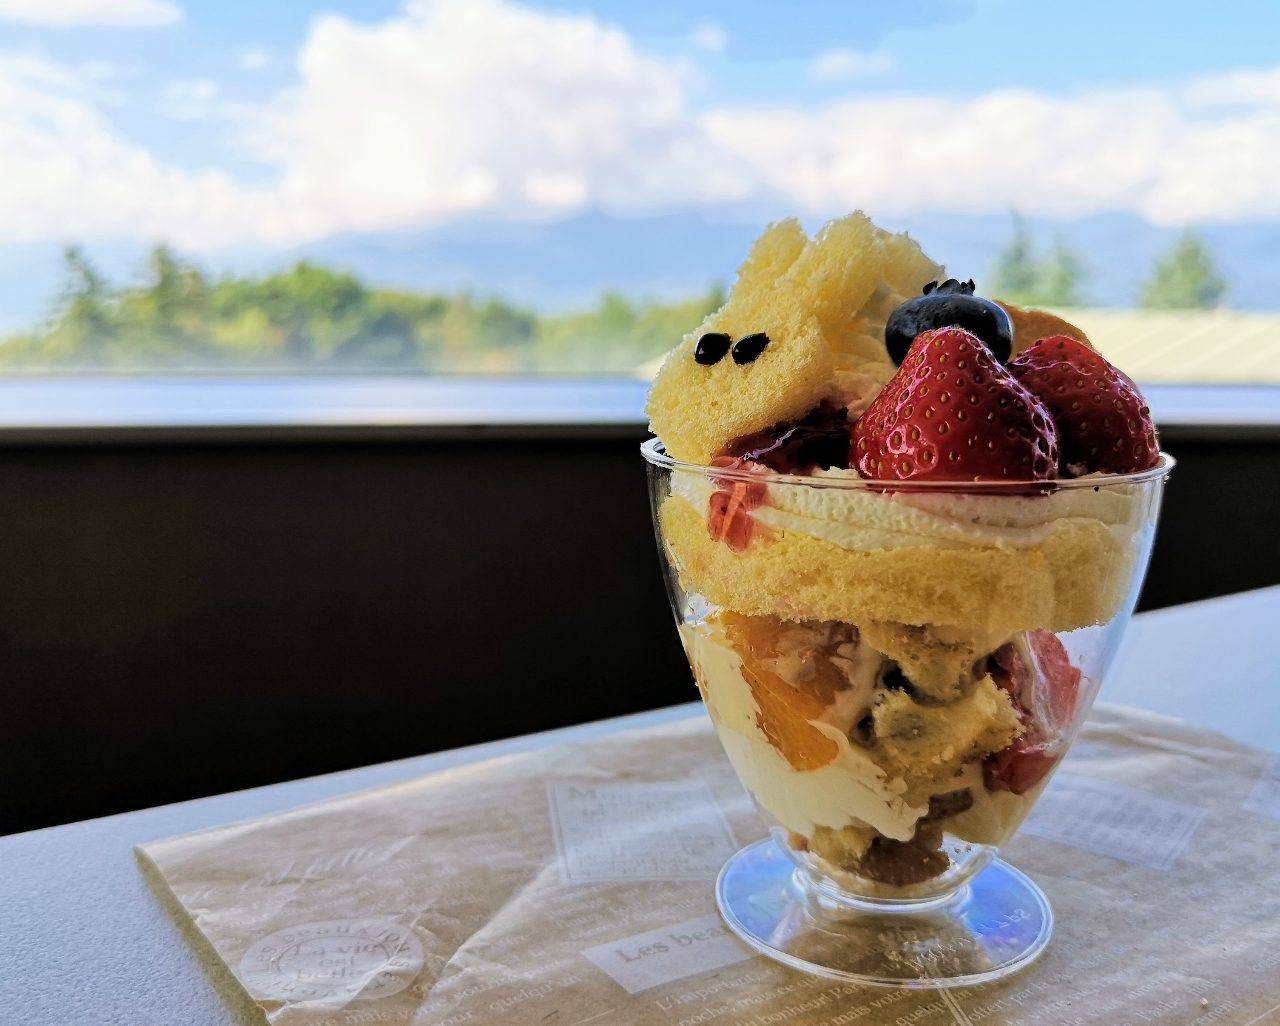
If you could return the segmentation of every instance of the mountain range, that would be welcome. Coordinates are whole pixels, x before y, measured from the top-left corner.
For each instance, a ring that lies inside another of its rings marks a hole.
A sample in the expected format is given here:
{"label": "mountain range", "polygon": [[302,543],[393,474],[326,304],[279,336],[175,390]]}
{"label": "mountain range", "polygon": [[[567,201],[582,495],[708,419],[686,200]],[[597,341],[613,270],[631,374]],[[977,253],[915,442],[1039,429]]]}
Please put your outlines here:
{"label": "mountain range", "polygon": [[[466,289],[478,295],[496,295],[547,313],[591,305],[606,288],[630,296],[666,299],[691,295],[717,283],[726,284],[767,215],[702,210],[629,218],[592,211],[557,221],[531,222],[473,219],[431,228],[343,234],[303,245],[277,249],[249,246],[190,255],[209,273],[257,274],[303,259],[351,271],[371,283],[422,291],[451,292]],[[1180,236],[1181,230],[1153,225],[1134,215],[1115,213],[1062,222],[1028,218],[1024,222],[1041,253],[1060,239],[1077,252],[1085,266],[1081,292],[1089,307],[1131,307],[1156,258]],[[1226,304],[1237,309],[1280,310],[1280,222],[1203,225],[1196,230],[1210,248],[1220,273],[1230,282]],[[884,220],[887,227],[909,230],[954,276],[982,281],[1014,230],[1011,216],[943,214]],[[58,287],[61,245],[50,243],[0,244],[0,335],[31,326],[47,312]],[[98,269],[114,283],[137,278],[150,243],[120,240],[87,244],[84,248]]]}

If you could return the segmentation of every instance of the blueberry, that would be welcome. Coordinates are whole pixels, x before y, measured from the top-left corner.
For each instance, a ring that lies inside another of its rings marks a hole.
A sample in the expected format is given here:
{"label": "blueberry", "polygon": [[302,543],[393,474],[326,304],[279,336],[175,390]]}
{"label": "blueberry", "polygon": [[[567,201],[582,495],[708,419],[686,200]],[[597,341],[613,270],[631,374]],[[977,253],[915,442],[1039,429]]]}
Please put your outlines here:
{"label": "blueberry", "polygon": [[882,681],[883,686],[888,690],[904,692],[909,695],[914,694],[915,689],[898,666],[894,666],[884,674]]}
{"label": "blueberry", "polygon": [[958,326],[977,336],[1001,363],[1007,362],[1012,352],[1013,328],[1007,313],[993,301],[974,295],[975,286],[972,279],[962,283],[955,279],[948,279],[942,283],[932,282],[925,286],[922,295],[906,301],[892,313],[885,327],[886,349],[895,364],[900,365],[915,338],[922,332],[943,327]]}
{"label": "blueberry", "polygon": [[733,347],[732,354],[734,362],[740,365],[748,364],[760,356],[770,341],[769,337],[763,331],[742,337]]}

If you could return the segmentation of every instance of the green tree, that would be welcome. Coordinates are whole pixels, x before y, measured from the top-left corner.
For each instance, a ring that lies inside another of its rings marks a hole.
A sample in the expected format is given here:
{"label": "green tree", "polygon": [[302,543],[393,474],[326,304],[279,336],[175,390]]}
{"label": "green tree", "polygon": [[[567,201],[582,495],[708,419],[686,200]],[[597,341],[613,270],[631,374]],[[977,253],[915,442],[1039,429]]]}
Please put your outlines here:
{"label": "green tree", "polygon": [[1220,304],[1228,289],[1228,283],[1217,271],[1210,249],[1195,233],[1187,232],[1162,256],[1157,259],[1152,275],[1142,287],[1140,304],[1147,309],[1208,309]]}
{"label": "green tree", "polygon": [[493,349],[506,349],[523,347],[531,340],[536,330],[537,320],[536,316],[505,301],[495,298],[488,298],[474,308],[474,339],[476,344]]}
{"label": "green tree", "polygon": [[78,246],[70,245],[63,250],[63,285],[58,308],[63,312],[75,307],[98,316],[109,293],[109,286]]}
{"label": "green tree", "polygon": [[233,320],[253,310],[262,311],[270,327],[269,348],[263,352],[263,360],[293,367],[321,366],[363,329],[368,319],[370,295],[365,286],[351,274],[300,261],[290,268],[258,279],[228,278],[215,288],[211,303],[215,318]]}
{"label": "green tree", "polygon": [[1080,283],[1083,275],[1083,262],[1076,252],[1060,236],[1040,269],[1036,302],[1040,305],[1055,307],[1072,307],[1081,305]]}
{"label": "green tree", "polygon": [[370,317],[357,332],[337,345],[333,351],[330,361],[334,366],[344,366],[354,370],[411,370],[420,368],[420,353],[412,322],[393,311],[384,311]]}
{"label": "green tree", "polygon": [[168,247],[157,244],[148,256],[142,281],[138,285],[120,290],[113,295],[114,330],[107,345],[101,346],[94,361],[117,367],[164,367],[205,365],[215,358],[216,348],[210,332],[209,287],[201,271],[193,265],[182,260]]}
{"label": "green tree", "polygon": [[609,290],[589,309],[544,317],[500,298],[371,288],[351,274],[303,261],[285,269],[255,277],[228,275],[214,280],[165,245],[151,250],[139,283],[120,289],[107,282],[78,248],[70,247],[63,255],[63,286],[45,322],[32,330],[0,341],[0,366],[15,368],[112,367],[122,370],[220,368],[251,370],[373,369],[403,371],[631,373],[692,330],[725,299],[720,285],[703,295],[676,301],[637,300]]}
{"label": "green tree", "polygon": [[1031,303],[1038,289],[1041,272],[1034,255],[1031,234],[1022,218],[1015,214],[1013,218],[1013,234],[1009,241],[996,257],[990,275],[990,294],[1018,303]]}
{"label": "green tree", "polygon": [[[189,304],[193,272],[182,264],[170,248],[164,245],[156,245],[148,258],[149,282],[139,297],[145,316],[152,320],[155,330],[163,333],[176,332]],[[195,292],[203,292],[203,283],[197,271],[193,273],[197,281]]]}
{"label": "green tree", "polygon": [[79,247],[70,244],[63,251],[62,287],[55,304],[45,343],[47,350],[70,362],[101,363],[103,351],[110,345],[115,332],[111,306],[111,288]]}
{"label": "green tree", "polygon": [[1037,256],[1031,234],[1024,221],[1015,215],[1013,236],[997,256],[991,271],[988,294],[1022,305],[1048,307],[1077,306],[1081,304],[1081,286],[1084,275],[1084,264],[1075,250],[1060,235],[1047,256],[1043,259]]}
{"label": "green tree", "polygon": [[669,349],[704,320],[707,314],[723,305],[724,289],[717,284],[701,296],[672,302],[630,301],[612,290],[603,293],[595,308],[542,319],[539,323],[535,345],[536,366],[545,372],[634,374],[641,365]]}

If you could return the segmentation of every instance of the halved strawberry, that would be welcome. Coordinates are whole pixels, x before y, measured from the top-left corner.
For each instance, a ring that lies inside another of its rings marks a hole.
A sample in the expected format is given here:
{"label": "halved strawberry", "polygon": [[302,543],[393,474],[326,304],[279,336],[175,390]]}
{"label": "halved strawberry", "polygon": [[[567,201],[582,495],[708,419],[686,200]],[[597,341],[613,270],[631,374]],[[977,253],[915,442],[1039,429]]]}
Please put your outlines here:
{"label": "halved strawberry", "polygon": [[1078,476],[1092,472],[1127,473],[1149,469],[1157,465],[1160,451],[1148,406],[1134,382],[1087,345],[1067,335],[1057,335],[1041,339],[1010,362],[1007,369],[1048,408],[1057,427],[1064,475]]}
{"label": "halved strawberry", "polygon": [[1016,739],[1004,749],[987,757],[983,764],[984,783],[988,790],[1005,790],[1017,795],[1023,794],[1042,781],[1058,761],[1060,753],[1047,752],[1045,743],[1023,735]]}
{"label": "halved strawberry", "polygon": [[1022,794],[1042,780],[1062,756],[1077,708],[1081,671],[1071,664],[1067,651],[1058,638],[1050,632],[1037,630],[1027,633],[1027,647],[1031,658],[1029,666],[1018,645],[1008,643],[992,654],[990,671],[997,686],[1008,692],[1023,728],[1022,733],[1007,746],[983,760],[984,781],[988,789]]}
{"label": "halved strawberry", "polygon": [[998,481],[1035,481],[1052,479],[1057,472],[1058,456],[1055,428],[1044,407],[996,361],[985,345],[974,335],[956,326],[922,332],[913,343],[897,372],[854,425],[850,461],[864,477],[885,480]]}
{"label": "halved strawberry", "polygon": [[1055,727],[1065,731],[1070,728],[1078,703],[1081,671],[1071,663],[1067,651],[1057,636],[1048,631],[1036,630],[1028,633],[1029,647],[1047,694],[1047,711]]}
{"label": "halved strawberry", "polygon": [[1043,736],[1046,729],[1051,736],[1069,729],[1077,708],[1081,671],[1071,663],[1067,651],[1057,636],[1048,631],[1034,630],[1026,633],[1026,650],[1030,656],[1030,666],[1023,656],[1024,649],[1019,644],[1007,643],[992,653],[989,670],[997,686],[1007,692],[1024,726],[1033,726]]}

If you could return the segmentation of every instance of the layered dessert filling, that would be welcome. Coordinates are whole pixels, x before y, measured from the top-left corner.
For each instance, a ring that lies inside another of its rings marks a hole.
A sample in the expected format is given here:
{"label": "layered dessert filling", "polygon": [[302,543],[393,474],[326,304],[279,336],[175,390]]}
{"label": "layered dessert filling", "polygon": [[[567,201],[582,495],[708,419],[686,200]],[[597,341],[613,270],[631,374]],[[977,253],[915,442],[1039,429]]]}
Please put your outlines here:
{"label": "layered dessert filling", "polygon": [[1007,637],[880,623],[859,627],[835,622],[797,622],[723,612],[702,623],[681,627],[697,682],[731,764],[762,809],[790,833],[792,846],[820,857],[837,871],[896,886],[916,884],[946,869],[943,836],[978,845],[999,845],[1017,828],[1044,779],[1065,748],[1080,683],[1053,634],[1019,634]]}

